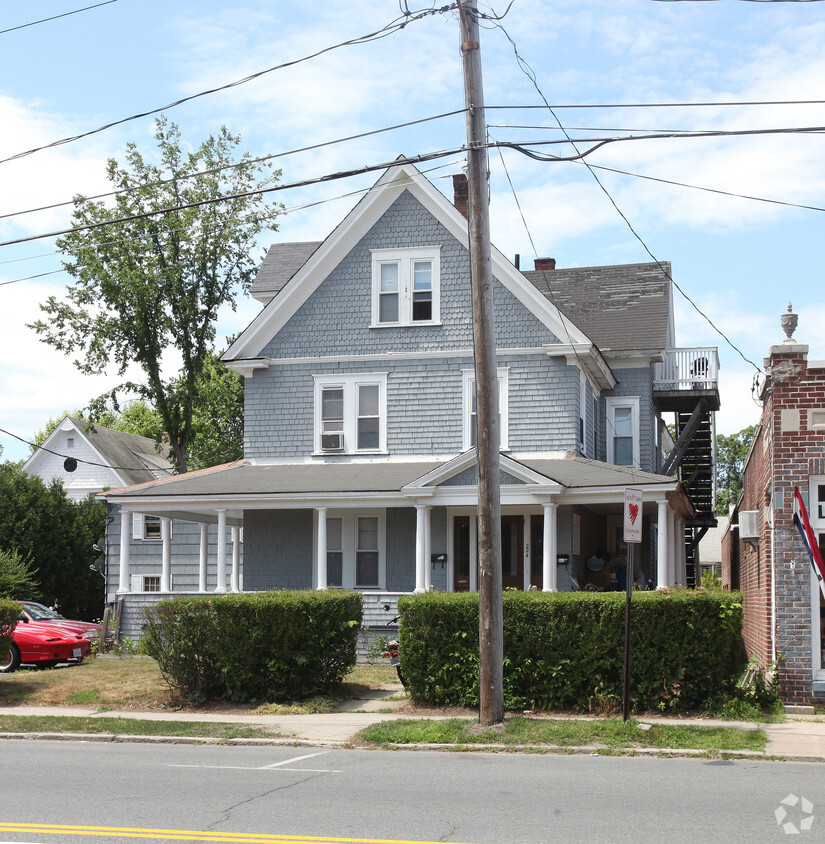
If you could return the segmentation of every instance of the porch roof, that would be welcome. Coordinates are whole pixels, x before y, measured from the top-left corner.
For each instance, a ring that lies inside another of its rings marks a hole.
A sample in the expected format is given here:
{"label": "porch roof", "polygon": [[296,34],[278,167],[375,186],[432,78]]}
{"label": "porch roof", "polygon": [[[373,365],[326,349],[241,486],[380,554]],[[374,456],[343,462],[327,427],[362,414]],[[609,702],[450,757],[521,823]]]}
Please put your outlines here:
{"label": "porch roof", "polygon": [[[432,485],[450,485],[449,478],[459,470],[457,457],[448,460],[338,461],[261,464],[252,464],[240,461],[106,492],[100,495],[115,503],[122,499],[230,498],[240,499],[315,495],[368,494],[401,493],[431,473],[439,475]],[[661,486],[674,490],[679,484],[674,478],[578,457],[513,457],[502,455],[502,469],[508,473],[519,464],[547,481],[547,485],[572,490],[615,488],[617,492],[628,486]],[[458,455],[462,465],[470,455]],[[431,485],[425,482],[417,488],[424,489]],[[525,478],[523,482],[536,484]]]}

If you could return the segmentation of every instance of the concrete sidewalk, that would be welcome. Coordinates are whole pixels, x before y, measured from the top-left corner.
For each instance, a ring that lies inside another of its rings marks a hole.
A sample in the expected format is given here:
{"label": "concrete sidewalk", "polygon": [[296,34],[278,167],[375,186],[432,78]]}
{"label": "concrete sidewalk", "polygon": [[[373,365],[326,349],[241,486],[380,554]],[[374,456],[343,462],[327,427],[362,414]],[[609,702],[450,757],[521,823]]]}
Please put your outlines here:
{"label": "concrete sidewalk", "polygon": [[[228,723],[262,727],[273,733],[273,742],[307,744],[332,747],[346,746],[360,730],[372,724],[399,718],[451,718],[429,714],[413,714],[388,711],[403,706],[405,702],[382,699],[381,695],[397,695],[398,689],[381,690],[365,700],[347,702],[338,713],[293,715],[251,713],[239,714],[214,712],[143,712],[128,710],[101,711],[88,707],[50,707],[10,706],[0,707],[0,715],[68,716],[96,718],[120,718],[137,720]],[[749,730],[765,730],[768,740],[765,753],[748,752],[741,755],[753,758],[776,758],[798,761],[825,762],[825,717],[790,715],[784,723],[763,723],[727,721],[700,718],[640,717],[642,723],[689,724],[708,727],[721,726]],[[691,755],[690,751],[674,751],[674,755]],[[149,737],[145,741],[156,741],[160,739]],[[7,739],[13,734],[3,734]]]}

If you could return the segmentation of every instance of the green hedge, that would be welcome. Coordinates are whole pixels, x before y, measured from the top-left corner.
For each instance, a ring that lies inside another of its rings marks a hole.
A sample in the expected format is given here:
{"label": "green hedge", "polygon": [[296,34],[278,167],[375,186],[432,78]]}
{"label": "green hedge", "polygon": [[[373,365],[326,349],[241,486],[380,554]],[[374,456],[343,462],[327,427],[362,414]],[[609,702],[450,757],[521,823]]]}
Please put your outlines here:
{"label": "green hedge", "polygon": [[[622,704],[625,606],[625,594],[505,592],[503,599],[504,623],[504,697],[506,709],[603,709]],[[675,711],[698,708],[720,693],[743,666],[741,639],[742,609],[739,593],[670,592],[635,593],[632,605],[631,665],[631,700],[634,709]],[[401,660],[411,698],[423,704],[478,706],[478,593],[432,593],[399,599]]]}
{"label": "green hedge", "polygon": [[6,599],[0,598],[0,656],[5,657],[7,651],[12,642],[11,633],[20,616],[20,606],[12,601]]}
{"label": "green hedge", "polygon": [[298,700],[331,691],[340,683],[356,662],[356,644],[362,620],[362,597],[357,593],[333,591],[286,591],[179,599],[161,602],[147,610],[148,629],[142,645],[144,651],[156,659],[167,682],[190,700],[221,699],[264,702]]}

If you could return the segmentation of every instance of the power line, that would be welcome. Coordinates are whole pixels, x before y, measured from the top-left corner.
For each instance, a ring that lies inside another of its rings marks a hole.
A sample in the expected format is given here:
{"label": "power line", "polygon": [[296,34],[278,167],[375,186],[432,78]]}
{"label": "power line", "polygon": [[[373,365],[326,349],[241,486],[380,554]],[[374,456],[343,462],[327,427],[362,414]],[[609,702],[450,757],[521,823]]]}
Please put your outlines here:
{"label": "power line", "polygon": [[549,108],[553,111],[579,109],[634,109],[657,108],[689,108],[755,106],[804,105],[820,105],[825,104],[825,100],[777,100],[775,101],[716,101],[682,102],[626,103],[553,104],[549,105],[522,104],[518,105],[485,105],[485,110],[538,110],[545,111]]}
{"label": "power line", "polygon": [[[359,133],[332,140],[309,145],[282,152],[270,154],[252,159],[248,159],[199,172],[143,184],[137,186],[90,196],[82,196],[81,201],[86,202],[135,192],[166,185],[175,182],[210,175],[245,166],[263,163],[275,159],[364,138],[445,118],[462,114],[467,110],[462,108],[432,116]],[[1,219],[49,210],[76,204],[77,200],[74,199],[22,211],[0,214]]]}
{"label": "power line", "polygon": [[403,29],[412,21],[417,21],[427,16],[449,10],[453,4],[437,9],[430,9],[396,19],[380,29],[363,36],[359,36],[322,49],[301,58],[282,63],[260,71],[238,80],[182,98],[166,105],[111,122],[95,129],[55,141],[48,144],[21,152],[0,160],[0,165],[44,150],[71,143],[125,123],[171,109],[190,101],[222,91],[240,86],[270,73],[300,64],[340,48],[367,43],[387,37]]}
{"label": "power line", "polygon": [[400,163],[418,163],[457,154],[464,151],[463,147],[410,157],[400,158],[374,165],[368,165],[354,169],[289,183],[284,183],[233,194],[225,195],[176,206],[163,208],[81,226],[0,242],[0,247],[7,246],[101,228],[107,226],[156,216],[241,198],[245,198],[288,189],[324,183],[387,169]]}
{"label": "power line", "polygon": [[645,251],[669,279],[671,283],[688,302],[744,361],[754,367],[757,372],[761,371],[759,366],[749,359],[727,336],[698,306],[677,283],[662,262],[656,257],[619,207],[615,200],[599,178],[595,171],[585,159],[585,155],[596,150],[600,144],[585,153],[581,153],[576,143],[567,133],[563,125],[549,104],[537,81],[535,73],[530,66],[519,53],[517,45],[502,24],[498,21],[497,25],[510,43],[514,52],[518,66],[528,78],[573,148],[577,154],[568,160],[580,159],[588,169],[596,183],[635,238]]}
{"label": "power line", "polygon": [[94,5],[42,19],[3,30],[0,30],[0,35],[15,31],[32,26],[51,21],[64,17],[69,16],[117,2],[117,0],[105,0],[105,2],[98,3]]}

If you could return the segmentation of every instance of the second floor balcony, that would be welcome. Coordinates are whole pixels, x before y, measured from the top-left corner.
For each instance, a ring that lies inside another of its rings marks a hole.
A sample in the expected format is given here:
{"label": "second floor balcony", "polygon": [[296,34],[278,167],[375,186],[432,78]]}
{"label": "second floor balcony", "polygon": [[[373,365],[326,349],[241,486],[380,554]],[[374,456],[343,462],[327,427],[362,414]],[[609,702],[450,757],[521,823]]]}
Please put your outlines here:
{"label": "second floor balcony", "polygon": [[718,350],[714,347],[666,349],[662,361],[654,365],[654,397],[661,411],[677,411],[689,409],[700,399],[705,398],[709,410],[714,411],[719,409],[718,371],[719,367]]}

